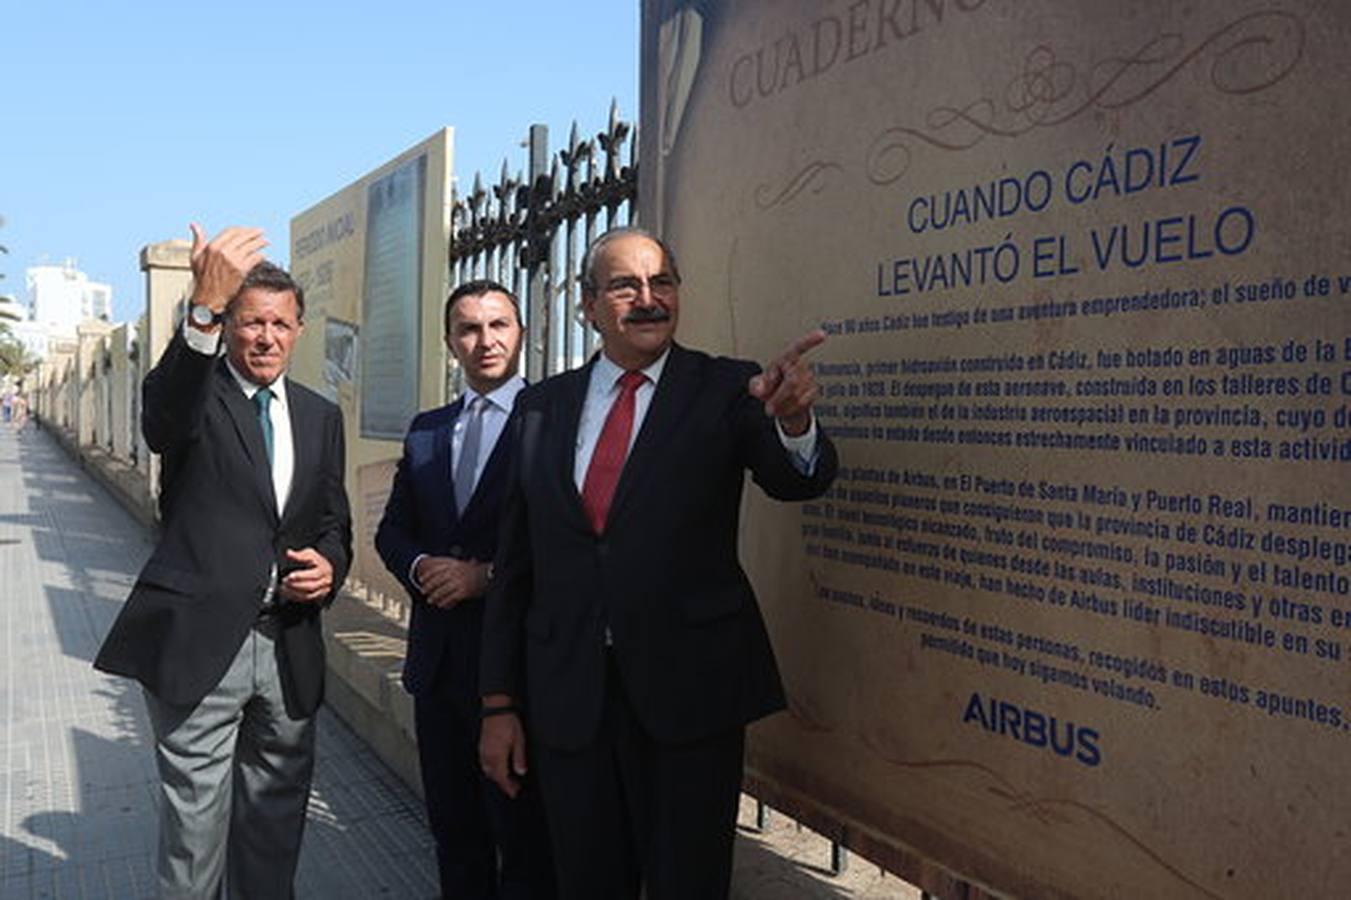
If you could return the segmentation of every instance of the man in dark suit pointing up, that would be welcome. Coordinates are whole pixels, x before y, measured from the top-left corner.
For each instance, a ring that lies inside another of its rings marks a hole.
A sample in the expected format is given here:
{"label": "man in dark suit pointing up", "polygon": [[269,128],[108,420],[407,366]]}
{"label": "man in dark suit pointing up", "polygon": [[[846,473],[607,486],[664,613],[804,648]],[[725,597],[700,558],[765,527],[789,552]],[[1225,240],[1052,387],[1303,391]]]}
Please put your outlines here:
{"label": "man in dark suit pointing up", "polygon": [[210,242],[194,224],[192,258],[194,286],[184,323],[143,385],[142,427],[149,447],[163,456],[160,502],[162,535],[97,657],[97,668],[137,679],[144,686],[161,780],[159,878],[163,897],[215,898],[224,880],[230,898],[290,898],[314,762],[315,714],[324,690],[324,655],[319,613],[341,586],[350,561],[351,527],[344,482],[344,432],[338,407],[284,376],[303,323],[304,291],[287,273],[261,258],[265,242],[259,229],[228,228]]}
{"label": "man in dark suit pointing up", "polygon": [[753,363],[709,356],[674,343],[681,278],[670,248],[640,229],[621,229],[602,236],[589,248],[583,270],[583,311],[602,338],[602,352],[587,365],[522,391],[509,427],[514,454],[494,583],[486,609],[482,674],[485,719],[479,753],[485,770],[509,794],[527,768],[538,776],[555,851],[561,896],[570,900],[637,900],[713,900],[727,895],[746,724],[784,706],[782,686],[755,596],[737,558],[738,519],[745,473],[773,498],[798,501],[823,494],[836,473],[835,451],[810,414],[817,388],[802,355],[825,339],[819,330],[802,337],[761,372]]}

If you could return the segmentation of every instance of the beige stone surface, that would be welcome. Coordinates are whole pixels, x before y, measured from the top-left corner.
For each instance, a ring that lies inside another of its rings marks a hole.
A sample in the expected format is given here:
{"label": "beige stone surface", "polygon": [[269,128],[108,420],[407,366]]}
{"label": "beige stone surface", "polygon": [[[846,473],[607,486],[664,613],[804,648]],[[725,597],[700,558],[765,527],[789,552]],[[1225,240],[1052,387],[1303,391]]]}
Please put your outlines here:
{"label": "beige stone surface", "polygon": [[[171,338],[177,308],[189,291],[191,283],[190,258],[191,245],[186,239],[172,239],[142,247],[139,263],[146,276],[146,306],[138,336],[140,377],[144,377],[159,359]],[[157,498],[160,460],[157,454],[151,454],[137,428],[138,462]]]}
{"label": "beige stone surface", "polygon": [[139,378],[135,378],[131,367],[134,363],[128,357],[129,326],[123,323],[115,329],[110,338],[109,351],[111,366],[108,374],[111,397],[110,407],[112,420],[110,424],[111,452],[116,459],[130,461],[136,433],[139,429],[138,423],[132,421],[133,391],[139,390]]}
{"label": "beige stone surface", "polygon": [[77,328],[78,344],[75,366],[78,401],[76,408],[76,426],[77,438],[81,445],[93,443],[102,437],[99,426],[104,405],[101,401],[103,362],[106,352],[107,337],[114,329],[110,323],[94,320],[85,320]]}

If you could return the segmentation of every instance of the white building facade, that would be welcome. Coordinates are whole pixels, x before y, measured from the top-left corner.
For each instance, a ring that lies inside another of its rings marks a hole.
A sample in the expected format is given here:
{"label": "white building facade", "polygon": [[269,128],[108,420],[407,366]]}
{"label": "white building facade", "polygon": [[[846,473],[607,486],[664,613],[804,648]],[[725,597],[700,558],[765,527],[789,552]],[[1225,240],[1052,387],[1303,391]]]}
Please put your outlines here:
{"label": "white building facade", "polygon": [[111,321],[112,315],[112,290],[109,285],[93,281],[76,267],[73,259],[59,265],[41,265],[28,268],[25,273],[28,298],[28,316],[26,322],[11,323],[11,329],[35,356],[45,357],[51,340],[74,339],[80,323],[89,320]]}

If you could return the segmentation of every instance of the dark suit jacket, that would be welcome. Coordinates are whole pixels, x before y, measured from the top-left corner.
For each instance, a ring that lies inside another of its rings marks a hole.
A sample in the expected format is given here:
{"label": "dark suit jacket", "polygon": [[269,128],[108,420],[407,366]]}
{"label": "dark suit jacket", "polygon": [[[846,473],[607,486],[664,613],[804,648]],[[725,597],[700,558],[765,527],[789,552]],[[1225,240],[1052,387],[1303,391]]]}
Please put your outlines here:
{"label": "dark suit jacket", "polygon": [[773,422],[746,387],[757,366],[673,346],[640,432],[625,465],[602,536],[591,532],[574,480],[575,444],[591,366],[556,376],[519,394],[507,436],[515,444],[494,583],[486,608],[481,690],[529,696],[528,725],[534,738],[564,751],[588,745],[598,729],[604,694],[606,624],[613,634],[613,653],[634,712],[656,741],[694,741],[745,723],[784,707],[784,694],[761,614],[737,555],[738,522],[745,471],[773,498],[800,501],[823,494],[838,468],[834,446],[819,431],[819,456],[813,476],[800,475],[779,440]]}
{"label": "dark suit jacket", "polygon": [[463,408],[463,397],[450,405],[419,414],[412,422],[374,544],[387,568],[401,581],[413,601],[403,676],[404,687],[414,695],[429,691],[444,660],[455,668],[450,677],[470,695],[477,695],[479,650],[484,598],[471,598],[450,609],[433,608],[409,578],[410,567],[418,554],[490,561],[494,558],[509,455],[509,440],[499,438],[465,511],[456,507],[451,464],[451,431]]}
{"label": "dark suit jacket", "polygon": [[[142,429],[151,449],[162,454],[160,539],[94,662],[99,669],[137,679],[157,698],[173,704],[195,704],[218,684],[258,616],[274,561],[282,568],[286,549],[314,547],[333,565],[335,594],[350,567],[351,522],[344,484],[344,437],[341,412],[331,403],[288,378],[287,389],[295,454],[294,477],[284,516],[278,514],[258,415],[222,360],[196,352],[177,334],[143,384]],[[304,716],[315,711],[323,695],[324,655],[318,604],[285,604],[281,616],[281,671],[288,712]]]}

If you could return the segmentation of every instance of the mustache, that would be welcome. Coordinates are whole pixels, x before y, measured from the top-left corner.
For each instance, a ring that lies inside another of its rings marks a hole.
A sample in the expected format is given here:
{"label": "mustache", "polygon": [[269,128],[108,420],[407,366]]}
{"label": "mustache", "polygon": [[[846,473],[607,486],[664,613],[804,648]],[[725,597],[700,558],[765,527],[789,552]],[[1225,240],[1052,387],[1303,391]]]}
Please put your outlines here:
{"label": "mustache", "polygon": [[634,307],[624,317],[623,322],[635,324],[670,321],[670,313],[665,308],[658,306],[650,306],[646,307]]}

